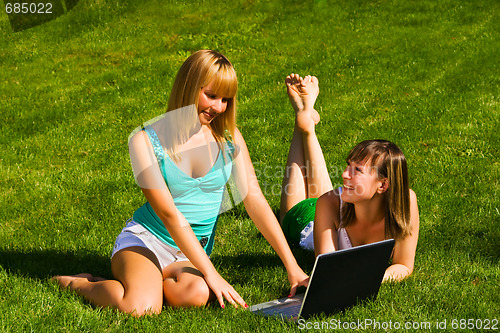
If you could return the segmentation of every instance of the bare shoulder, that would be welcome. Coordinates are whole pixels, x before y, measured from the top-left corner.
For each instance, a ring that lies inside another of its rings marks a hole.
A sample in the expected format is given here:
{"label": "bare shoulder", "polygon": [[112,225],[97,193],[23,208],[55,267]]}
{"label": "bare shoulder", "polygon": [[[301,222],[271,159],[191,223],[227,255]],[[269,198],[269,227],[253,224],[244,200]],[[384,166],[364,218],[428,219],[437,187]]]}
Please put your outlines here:
{"label": "bare shoulder", "polygon": [[238,128],[235,128],[234,135],[234,139],[235,153],[234,151],[235,156],[237,156],[241,153],[243,153],[243,156],[248,156],[246,157],[250,158],[248,148],[244,139],[241,133]]}
{"label": "bare shoulder", "polygon": [[417,202],[417,197],[414,191],[410,189],[410,212],[412,228],[419,229],[419,210]]}
{"label": "bare shoulder", "polygon": [[320,200],[326,204],[331,205],[338,207],[340,206],[340,195],[338,190],[337,189],[333,189],[321,195],[318,199],[319,202]]}
{"label": "bare shoulder", "polygon": [[337,189],[333,189],[321,195],[318,199],[316,206],[317,211],[324,216],[326,213],[328,217],[335,222],[336,229],[338,228],[340,223],[340,194]]}
{"label": "bare shoulder", "polygon": [[415,192],[411,189],[409,190],[410,198],[410,205],[412,206],[416,206],[417,204],[417,197]]}
{"label": "bare shoulder", "polygon": [[129,141],[129,147],[137,147],[146,145],[150,145],[150,142],[148,137],[145,131],[143,130],[141,130],[139,131],[133,135],[131,137]]}
{"label": "bare shoulder", "polygon": [[234,135],[234,140],[236,144],[240,145],[245,144],[245,141],[241,133],[238,128],[235,128]]}

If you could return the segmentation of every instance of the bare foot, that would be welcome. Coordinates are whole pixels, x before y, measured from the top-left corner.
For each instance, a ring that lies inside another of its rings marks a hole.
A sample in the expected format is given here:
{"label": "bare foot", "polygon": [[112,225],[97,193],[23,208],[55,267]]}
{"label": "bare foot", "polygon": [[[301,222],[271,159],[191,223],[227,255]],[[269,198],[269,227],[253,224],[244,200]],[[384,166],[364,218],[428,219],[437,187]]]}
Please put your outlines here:
{"label": "bare foot", "polygon": [[309,75],[301,80],[299,87],[300,96],[303,102],[305,108],[309,108],[314,109],[314,105],[317,98],[319,94],[319,84],[318,79],[314,76]]}
{"label": "bare foot", "polygon": [[304,107],[300,94],[299,86],[302,79],[298,74],[296,74],[292,73],[286,77],[285,82],[287,86],[287,91],[289,99],[296,113],[297,112],[303,109]]}
{"label": "bare foot", "polygon": [[56,276],[52,277],[52,280],[55,280],[59,284],[61,288],[65,289],[69,287],[70,289],[74,289],[72,287],[73,282],[82,281],[93,282],[106,280],[104,278],[96,277],[88,273],[81,273],[79,274],[68,276]]}
{"label": "bare foot", "polygon": [[319,83],[318,79],[314,76],[307,75],[302,81],[301,84],[301,97],[305,108],[312,108],[311,116],[313,120],[315,125],[319,123],[320,119],[319,113],[314,109],[314,105],[317,98],[319,94]]}
{"label": "bare foot", "polygon": [[314,109],[314,104],[319,92],[318,79],[313,76],[307,76],[303,78],[298,75],[293,73],[286,77],[287,92],[291,103],[296,113],[296,126],[303,132],[307,132],[314,131],[314,127],[320,120],[319,114]]}

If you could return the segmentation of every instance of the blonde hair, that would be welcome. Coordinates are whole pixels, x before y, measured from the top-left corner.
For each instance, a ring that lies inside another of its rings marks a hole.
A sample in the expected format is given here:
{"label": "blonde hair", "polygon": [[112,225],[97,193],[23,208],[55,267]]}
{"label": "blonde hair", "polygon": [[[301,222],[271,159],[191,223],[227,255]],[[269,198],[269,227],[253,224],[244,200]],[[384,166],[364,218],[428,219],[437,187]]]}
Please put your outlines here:
{"label": "blonde hair", "polygon": [[[411,234],[410,215],[410,199],[408,173],[406,159],[400,148],[392,142],[384,140],[368,140],[360,143],[353,148],[347,157],[347,161],[359,163],[366,161],[377,172],[379,179],[387,178],[388,184],[388,189],[384,192],[385,200],[385,213],[386,211],[385,230],[386,234],[396,239],[401,239]],[[342,206],[342,225],[345,226],[353,222],[355,216],[354,205],[355,204],[344,202]]]}
{"label": "blonde hair", "polygon": [[238,86],[236,74],[233,66],[227,58],[219,52],[211,50],[199,50],[191,55],[182,65],[177,74],[170,95],[167,112],[192,105],[195,105],[195,109],[198,110],[198,100],[201,89],[213,82],[216,95],[227,97],[227,106],[225,111],[217,117],[213,119],[209,126],[217,142],[226,141],[228,134],[233,137],[236,125],[236,95]]}

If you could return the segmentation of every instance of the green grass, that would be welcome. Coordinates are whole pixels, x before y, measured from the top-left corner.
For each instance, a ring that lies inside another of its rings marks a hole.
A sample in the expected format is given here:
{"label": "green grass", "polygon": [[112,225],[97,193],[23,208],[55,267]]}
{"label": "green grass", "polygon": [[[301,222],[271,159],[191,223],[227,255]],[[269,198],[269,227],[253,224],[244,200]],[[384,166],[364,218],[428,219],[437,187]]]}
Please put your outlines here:
{"label": "green grass", "polygon": [[[0,16],[0,331],[108,331],[112,332],[131,331],[299,331],[299,326],[213,305],[206,309],[164,310],[161,315],[138,319],[110,310],[95,309],[78,296],[60,290],[48,279],[55,274],[87,272],[110,277],[109,257],[114,239],[126,220],[145,200],[135,184],[128,159],[127,135],[141,123],[163,113],[176,70],[191,52],[205,47],[220,50],[234,63],[240,82],[238,124],[245,137],[264,192],[273,210],[279,210],[280,169],[285,163],[294,118],[285,93],[284,78],[289,72],[317,75],[321,91],[317,104],[323,120],[316,129],[335,185],[341,181],[340,172],[349,149],[362,139],[381,138],[392,140],[403,149],[409,162],[411,185],[419,199],[421,226],[414,274],[405,282],[382,285],[377,301],[360,305],[322,320],[336,319],[345,322],[368,319],[397,322],[433,322],[447,320],[449,330],[453,319],[499,319],[500,305],[499,116],[500,4],[496,0],[390,1],[287,1],[286,6],[277,1],[123,1],[81,0],[69,13],[47,23],[14,34],[5,13]],[[250,304],[288,294],[287,275],[277,256],[258,233],[241,205],[221,217],[212,260],[220,272]],[[313,255],[294,249],[300,265],[310,272]]]}

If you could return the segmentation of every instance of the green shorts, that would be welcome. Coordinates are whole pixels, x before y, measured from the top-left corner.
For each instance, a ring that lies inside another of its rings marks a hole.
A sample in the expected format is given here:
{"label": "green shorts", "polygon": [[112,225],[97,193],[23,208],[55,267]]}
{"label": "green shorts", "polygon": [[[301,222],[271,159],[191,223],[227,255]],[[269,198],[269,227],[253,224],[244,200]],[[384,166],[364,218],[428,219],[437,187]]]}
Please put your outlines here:
{"label": "green shorts", "polygon": [[302,201],[298,203],[289,210],[285,215],[282,224],[282,228],[285,236],[290,245],[299,245],[300,239],[300,233],[310,222],[314,220],[315,215],[316,203],[319,198],[310,198]]}

